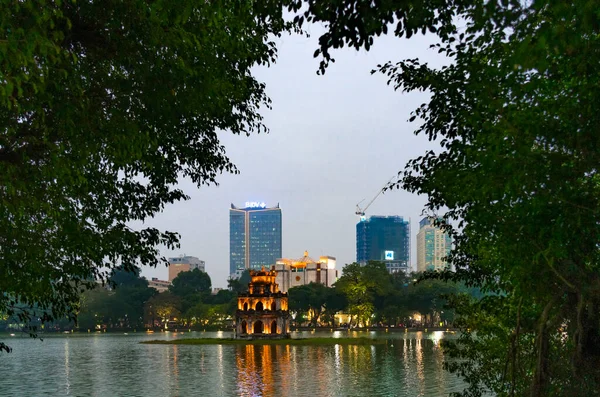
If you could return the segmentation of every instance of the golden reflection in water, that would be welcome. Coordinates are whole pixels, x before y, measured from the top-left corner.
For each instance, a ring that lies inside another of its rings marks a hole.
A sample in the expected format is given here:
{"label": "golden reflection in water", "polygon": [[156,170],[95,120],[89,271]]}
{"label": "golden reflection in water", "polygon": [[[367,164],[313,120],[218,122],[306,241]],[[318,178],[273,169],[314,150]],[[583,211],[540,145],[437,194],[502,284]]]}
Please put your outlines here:
{"label": "golden reflection in water", "polygon": [[179,388],[179,381],[178,358],[178,346],[176,345],[172,345],[172,371],[171,371],[173,375],[173,388],[174,392],[173,396],[176,397],[178,396]]}
{"label": "golden reflection in water", "polygon": [[432,353],[437,358],[434,360],[435,370],[436,384],[440,385],[445,383],[445,372],[443,369],[443,364],[444,360],[443,353],[440,343],[444,336],[444,331],[434,331],[431,337],[434,343],[434,347]]}
{"label": "golden reflection in water", "polygon": [[[268,397],[277,395],[278,391],[290,389],[290,380],[288,375],[295,372],[291,367],[291,351],[290,346],[251,345],[247,345],[236,351],[237,383],[237,390],[240,396],[250,397],[261,396]],[[286,375],[276,378],[274,368],[275,364],[278,368],[278,372]],[[286,394],[279,392],[282,396]]]}
{"label": "golden reflection in water", "polygon": [[335,376],[334,378],[336,381],[338,391],[341,387],[342,373],[342,364],[343,350],[339,344],[334,345],[334,360]]}
{"label": "golden reflection in water", "polygon": [[268,345],[263,345],[261,355],[261,367],[260,372],[262,373],[263,385],[263,396],[274,396],[275,392],[273,377],[272,360],[277,358],[271,357],[272,346]]}
{"label": "golden reflection in water", "polygon": [[240,396],[254,397],[262,395],[261,391],[262,387],[262,380],[261,375],[257,369],[255,357],[256,355],[256,346],[251,344],[245,346],[239,350],[236,359],[238,378],[238,391]]}
{"label": "golden reflection in water", "polygon": [[373,370],[375,360],[369,346],[348,345],[341,349],[342,352],[347,355],[346,359],[341,361],[342,370],[345,362],[352,378],[352,379],[357,380],[363,377],[367,373]]}
{"label": "golden reflection in water", "polygon": [[425,391],[424,389],[425,385],[425,376],[423,354],[423,346],[422,348],[423,332],[418,332],[416,336],[415,343],[415,347],[416,369],[417,378],[419,381],[419,388],[422,395]]}
{"label": "golden reflection in water", "polygon": [[336,374],[336,377],[340,375],[341,366],[342,350],[339,344],[334,345],[334,366]]}
{"label": "golden reflection in water", "polygon": [[280,369],[281,373],[285,374],[285,376],[281,377],[281,390],[289,390],[290,386],[290,378],[289,374],[291,373],[290,348],[290,345],[286,345],[284,346],[276,346],[274,360],[276,360]]}
{"label": "golden reflection in water", "polygon": [[224,383],[224,373],[223,352],[223,345],[219,344],[218,346],[217,344],[217,369],[219,376],[219,382],[222,386]]}
{"label": "golden reflection in water", "polygon": [[434,345],[434,349],[439,349],[440,347],[440,342],[444,335],[444,332],[442,331],[433,331],[431,335],[431,340],[432,340]]}
{"label": "golden reflection in water", "polygon": [[68,338],[65,342],[64,346],[65,350],[64,354],[65,358],[65,369],[66,385],[65,383],[66,389],[66,394],[70,394],[70,381],[69,374],[70,370],[69,365],[69,343]]}
{"label": "golden reflection in water", "polygon": [[[321,371],[316,371],[316,375],[314,379],[317,387],[318,387],[317,395],[321,396],[327,394],[327,388],[329,380],[329,374],[325,371],[319,370]],[[322,363],[329,361],[325,349],[321,347],[317,347],[315,350],[316,361],[311,360],[311,362]]]}

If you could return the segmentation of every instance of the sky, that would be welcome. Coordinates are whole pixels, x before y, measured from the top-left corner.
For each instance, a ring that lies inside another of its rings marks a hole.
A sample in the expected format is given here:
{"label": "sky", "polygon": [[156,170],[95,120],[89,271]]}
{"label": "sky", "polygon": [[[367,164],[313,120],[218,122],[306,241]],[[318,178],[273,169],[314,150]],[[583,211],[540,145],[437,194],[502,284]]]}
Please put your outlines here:
{"label": "sky", "polygon": [[[391,37],[379,37],[369,52],[350,49],[337,50],[333,54],[336,62],[331,64],[323,76],[316,75],[320,59],[313,58],[322,26],[308,26],[310,37],[287,35],[277,39],[278,59],[274,66],[255,68],[255,77],[267,84],[267,93],[273,102],[271,110],[264,108],[261,113],[270,133],[247,136],[237,136],[224,132],[219,136],[230,159],[241,170],[239,175],[222,174],[217,180],[220,185],[197,188],[191,181],[182,178],[178,185],[191,197],[188,201],[172,204],[145,225],[181,233],[181,249],[173,251],[162,249],[161,256],[192,255],[204,260],[214,287],[226,287],[229,274],[229,209],[231,203],[242,207],[246,201],[262,201],[270,207],[280,204],[282,210],[283,258],[300,258],[306,250],[313,259],[323,255],[336,256],[338,269],[355,261],[355,226],[359,219],[355,212],[357,203],[367,204],[390,179],[406,166],[407,161],[439,146],[424,136],[415,136],[413,132],[418,124],[408,122],[410,112],[428,99],[427,93],[402,93],[387,85],[386,76],[370,73],[378,64],[410,58],[418,58],[437,67],[446,61],[429,48],[434,37],[417,36],[408,40]],[[426,198],[399,189],[381,194],[367,211],[367,215],[399,215],[411,220],[411,266],[416,268],[416,236]],[[143,267],[142,275],[167,280],[167,267]]]}

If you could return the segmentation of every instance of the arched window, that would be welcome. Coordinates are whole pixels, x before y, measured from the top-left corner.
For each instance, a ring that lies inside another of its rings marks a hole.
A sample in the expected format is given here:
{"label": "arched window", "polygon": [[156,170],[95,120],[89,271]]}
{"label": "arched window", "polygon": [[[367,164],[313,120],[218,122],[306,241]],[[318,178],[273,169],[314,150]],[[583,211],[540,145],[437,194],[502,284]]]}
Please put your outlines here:
{"label": "arched window", "polygon": [[246,302],[244,302],[243,306],[243,310],[246,311],[248,310],[248,303]]}
{"label": "arched window", "polygon": [[276,302],[272,302],[271,306],[271,310],[274,311],[276,310]]}
{"label": "arched window", "polygon": [[264,310],[263,303],[260,301],[256,304],[255,309],[257,311],[262,311]]}
{"label": "arched window", "polygon": [[272,321],[271,326],[271,334],[277,334],[277,325],[276,321]]}
{"label": "arched window", "polygon": [[246,334],[247,332],[247,324],[245,320],[243,322],[242,320],[241,327],[241,332],[242,334]]}
{"label": "arched window", "polygon": [[263,325],[262,321],[259,320],[254,323],[254,328],[253,326],[254,332],[255,334],[259,334],[263,333]]}

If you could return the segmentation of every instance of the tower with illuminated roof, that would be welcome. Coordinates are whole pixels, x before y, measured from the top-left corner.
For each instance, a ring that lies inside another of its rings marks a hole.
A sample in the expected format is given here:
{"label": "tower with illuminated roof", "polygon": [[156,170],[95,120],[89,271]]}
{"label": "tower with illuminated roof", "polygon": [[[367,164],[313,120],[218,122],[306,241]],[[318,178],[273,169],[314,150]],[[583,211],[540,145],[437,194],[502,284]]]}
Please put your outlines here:
{"label": "tower with illuminated roof", "polygon": [[280,205],[270,208],[263,202],[246,202],[244,207],[239,208],[232,204],[230,210],[230,272],[233,277],[237,277],[246,269],[260,270],[262,266],[269,267],[276,263],[277,259],[282,257],[282,217]]}

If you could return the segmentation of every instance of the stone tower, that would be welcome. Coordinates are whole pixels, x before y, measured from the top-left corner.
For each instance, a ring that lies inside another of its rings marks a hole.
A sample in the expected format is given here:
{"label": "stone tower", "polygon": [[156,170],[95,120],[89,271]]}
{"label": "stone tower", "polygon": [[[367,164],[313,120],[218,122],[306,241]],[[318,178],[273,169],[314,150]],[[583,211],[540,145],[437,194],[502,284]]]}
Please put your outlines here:
{"label": "stone tower", "polygon": [[268,270],[263,268],[259,271],[250,270],[251,281],[247,293],[239,293],[238,298],[238,308],[236,314],[236,338],[243,339],[269,339],[290,338],[289,327],[290,319],[288,307],[288,298],[287,293],[280,292],[278,285],[275,281],[276,273],[274,269]]}

